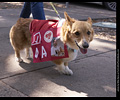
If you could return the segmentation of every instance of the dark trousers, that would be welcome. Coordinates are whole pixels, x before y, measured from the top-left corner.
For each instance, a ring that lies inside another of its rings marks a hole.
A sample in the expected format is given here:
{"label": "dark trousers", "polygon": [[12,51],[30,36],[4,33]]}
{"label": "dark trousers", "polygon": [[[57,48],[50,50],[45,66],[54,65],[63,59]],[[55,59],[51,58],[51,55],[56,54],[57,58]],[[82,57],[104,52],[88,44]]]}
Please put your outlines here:
{"label": "dark trousers", "polygon": [[45,15],[43,7],[43,2],[25,2],[21,12],[20,17],[25,18],[29,18],[31,13],[32,13],[34,19],[45,20]]}

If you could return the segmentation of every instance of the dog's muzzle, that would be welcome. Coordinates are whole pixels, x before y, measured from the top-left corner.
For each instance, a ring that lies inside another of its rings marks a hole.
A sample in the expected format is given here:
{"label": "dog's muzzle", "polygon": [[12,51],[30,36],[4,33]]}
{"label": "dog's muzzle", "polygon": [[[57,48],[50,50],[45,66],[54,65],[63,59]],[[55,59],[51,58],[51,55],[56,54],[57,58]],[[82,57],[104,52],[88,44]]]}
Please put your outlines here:
{"label": "dog's muzzle", "polygon": [[83,48],[88,48],[89,46],[90,45],[86,42],[83,42],[82,44]]}
{"label": "dog's muzzle", "polygon": [[85,42],[82,44],[83,48],[81,48],[78,44],[76,40],[75,42],[77,46],[80,50],[82,53],[82,54],[86,54],[87,53],[87,49],[85,49],[89,47],[89,46],[87,42],[85,44]]}

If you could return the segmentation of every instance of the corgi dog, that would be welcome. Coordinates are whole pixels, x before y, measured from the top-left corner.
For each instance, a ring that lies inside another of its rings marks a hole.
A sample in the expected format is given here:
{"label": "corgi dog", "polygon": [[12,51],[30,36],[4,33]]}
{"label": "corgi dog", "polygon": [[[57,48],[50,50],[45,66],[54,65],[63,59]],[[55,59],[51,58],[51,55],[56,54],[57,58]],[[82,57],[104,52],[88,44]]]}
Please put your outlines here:
{"label": "corgi dog", "polygon": [[[53,61],[57,66],[58,71],[63,74],[70,75],[74,74],[73,73],[72,71],[68,66],[68,62],[72,61],[73,60],[77,57],[78,50],[80,50],[83,54],[87,53],[87,48],[88,48],[90,43],[93,39],[94,33],[94,31],[92,27],[92,20],[89,16],[87,20],[88,21],[81,21],[74,19],[69,16],[68,16],[67,12],[64,12],[65,20],[65,21],[62,26],[60,34],[60,39],[63,43],[67,45],[67,48],[69,57],[67,58],[65,58],[54,60]],[[15,52],[16,61],[21,62],[22,62],[22,60],[20,54],[20,50],[26,49],[26,57],[29,58],[29,49],[31,46],[31,35],[29,30],[29,26],[31,22],[34,19],[24,18],[19,18],[16,24],[11,27],[9,35],[10,37],[10,41],[13,48]],[[62,50],[61,51],[62,53]]]}

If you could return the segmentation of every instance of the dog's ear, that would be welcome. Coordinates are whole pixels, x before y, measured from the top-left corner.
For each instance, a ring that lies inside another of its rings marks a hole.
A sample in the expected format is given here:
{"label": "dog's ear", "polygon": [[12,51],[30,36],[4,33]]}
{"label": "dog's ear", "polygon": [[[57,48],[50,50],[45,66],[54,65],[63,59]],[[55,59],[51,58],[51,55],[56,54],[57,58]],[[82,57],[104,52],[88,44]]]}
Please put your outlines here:
{"label": "dog's ear", "polygon": [[73,19],[69,16],[68,16],[67,12],[64,12],[65,19],[67,22],[67,24],[71,26],[73,22],[74,24],[75,20]]}
{"label": "dog's ear", "polygon": [[88,17],[87,21],[92,27],[92,19],[89,17]]}

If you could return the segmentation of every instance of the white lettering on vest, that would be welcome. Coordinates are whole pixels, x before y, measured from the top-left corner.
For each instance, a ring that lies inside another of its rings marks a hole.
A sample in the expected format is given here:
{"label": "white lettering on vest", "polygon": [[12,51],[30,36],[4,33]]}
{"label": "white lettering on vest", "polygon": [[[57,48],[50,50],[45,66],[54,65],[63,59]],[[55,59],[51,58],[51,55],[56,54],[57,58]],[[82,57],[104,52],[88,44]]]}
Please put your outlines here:
{"label": "white lettering on vest", "polygon": [[47,53],[44,47],[42,45],[42,57],[40,58],[43,58],[43,56],[47,57]]}
{"label": "white lettering on vest", "polygon": [[39,52],[38,48],[36,48],[35,54],[35,58],[38,58]]}
{"label": "white lettering on vest", "polygon": [[39,31],[38,33],[37,33],[33,35],[33,39],[31,45],[36,45],[41,43],[41,35]]}
{"label": "white lettering on vest", "polygon": [[44,40],[48,43],[50,43],[52,41],[53,37],[53,32],[51,31],[47,31],[44,35]]}

